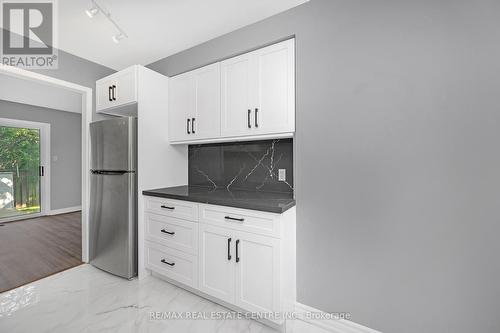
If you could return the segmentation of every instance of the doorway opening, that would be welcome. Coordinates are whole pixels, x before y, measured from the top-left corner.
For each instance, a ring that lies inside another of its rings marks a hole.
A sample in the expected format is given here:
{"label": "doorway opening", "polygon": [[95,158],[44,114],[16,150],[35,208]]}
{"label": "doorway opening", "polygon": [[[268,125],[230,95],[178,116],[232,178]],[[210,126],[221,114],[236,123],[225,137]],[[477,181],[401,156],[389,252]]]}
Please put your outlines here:
{"label": "doorway opening", "polygon": [[0,118],[0,223],[8,222],[45,215],[50,206],[50,182],[48,181],[50,173],[49,159],[50,153],[50,124],[10,119]]}

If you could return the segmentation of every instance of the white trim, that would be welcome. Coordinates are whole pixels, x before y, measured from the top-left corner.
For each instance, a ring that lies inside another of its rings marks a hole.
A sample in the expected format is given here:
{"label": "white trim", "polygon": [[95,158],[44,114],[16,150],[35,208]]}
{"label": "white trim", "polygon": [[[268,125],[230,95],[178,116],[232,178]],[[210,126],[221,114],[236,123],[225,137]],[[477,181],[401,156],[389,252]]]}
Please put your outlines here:
{"label": "white trim", "polygon": [[15,77],[50,85],[56,87],[79,93],[82,95],[82,181],[82,262],[89,262],[88,224],[89,225],[88,213],[90,192],[89,194],[89,174],[90,170],[89,147],[90,140],[89,135],[89,125],[92,118],[92,89],[88,87],[83,86],[30,71],[15,67],[0,64],[0,74],[9,75]]}
{"label": "white trim", "polygon": [[50,199],[51,195],[51,191],[50,187],[51,183],[50,179],[51,161],[50,157],[51,137],[50,132],[51,126],[49,123],[37,122],[15,119],[7,118],[0,118],[0,126],[20,128],[26,128],[39,130],[40,136],[40,157],[39,164],[44,167],[45,173],[43,177],[40,177],[40,205],[41,209],[39,215],[46,215],[50,210],[51,204]]}
{"label": "white trim", "polygon": [[320,328],[329,332],[336,333],[383,333],[381,332],[353,322],[349,320],[342,319],[336,320],[323,320],[307,319],[301,314],[308,313],[325,313],[322,311],[314,308],[300,303],[296,301],[295,308],[295,312],[300,316],[301,320],[307,323]]}
{"label": "white trim", "polygon": [[168,142],[172,145],[189,144],[201,144],[210,143],[229,142],[248,141],[265,140],[270,139],[293,138],[294,133],[279,133],[275,134],[266,134],[235,137],[226,137],[210,139],[190,140]]}
{"label": "white trim", "polygon": [[56,215],[80,211],[82,210],[82,206],[73,206],[75,207],[70,207],[59,209],[52,210],[46,215]]}
{"label": "white trim", "polygon": [[41,217],[44,216],[40,213],[32,213],[34,214],[17,215],[17,216],[1,218],[0,223],[6,223],[29,219]]}

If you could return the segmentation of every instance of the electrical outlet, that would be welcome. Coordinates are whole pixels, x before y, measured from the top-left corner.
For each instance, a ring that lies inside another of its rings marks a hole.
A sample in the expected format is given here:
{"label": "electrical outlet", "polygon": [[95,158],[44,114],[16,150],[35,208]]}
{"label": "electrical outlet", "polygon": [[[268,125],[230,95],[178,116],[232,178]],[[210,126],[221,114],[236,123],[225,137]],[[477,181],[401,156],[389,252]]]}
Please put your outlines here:
{"label": "electrical outlet", "polygon": [[278,180],[281,181],[286,181],[286,169],[279,169],[278,172]]}

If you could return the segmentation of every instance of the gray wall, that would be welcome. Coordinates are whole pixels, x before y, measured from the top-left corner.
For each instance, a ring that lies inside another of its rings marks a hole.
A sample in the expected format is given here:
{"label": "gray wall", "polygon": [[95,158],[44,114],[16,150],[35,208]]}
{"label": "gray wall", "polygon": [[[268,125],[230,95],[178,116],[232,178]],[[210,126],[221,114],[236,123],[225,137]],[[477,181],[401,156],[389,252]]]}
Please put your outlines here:
{"label": "gray wall", "polygon": [[59,49],[58,57],[59,55],[58,70],[32,70],[42,74],[88,87],[93,89],[93,120],[99,120],[109,118],[109,116],[98,114],[95,111],[95,82],[99,79],[114,73],[117,72],[109,68],[60,50]]}
{"label": "gray wall", "polygon": [[[81,114],[62,111],[0,100],[0,118],[6,118],[42,122],[51,124],[51,160],[50,164],[51,168],[51,210],[79,206],[81,205]],[[52,156],[58,156],[57,162],[52,160]]]}
{"label": "gray wall", "polygon": [[173,75],[296,34],[297,90],[296,176],[297,219],[298,301],[325,311],[350,311],[354,321],[385,332],[500,332],[500,276],[499,243],[500,161],[500,109],[500,2],[491,0],[411,0],[396,1],[382,0],[314,0],[304,5],[154,63],[148,67],[167,75]]}
{"label": "gray wall", "polygon": [[[61,50],[58,50],[58,69],[32,70],[34,72],[49,76],[88,87],[93,89],[93,120],[98,120],[108,118],[108,116],[97,114],[95,112],[95,81],[106,76],[116,72],[116,71],[107,67],[74,55]],[[0,36],[3,29],[0,28]],[[97,49],[96,52],[100,52]]]}

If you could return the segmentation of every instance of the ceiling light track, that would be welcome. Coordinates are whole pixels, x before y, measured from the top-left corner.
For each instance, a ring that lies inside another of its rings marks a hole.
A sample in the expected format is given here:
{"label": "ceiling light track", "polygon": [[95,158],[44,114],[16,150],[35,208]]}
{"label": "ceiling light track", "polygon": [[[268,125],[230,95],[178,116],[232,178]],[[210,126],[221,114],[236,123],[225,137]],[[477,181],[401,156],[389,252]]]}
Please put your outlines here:
{"label": "ceiling light track", "polygon": [[118,43],[122,40],[126,38],[128,38],[128,36],[120,26],[115,22],[111,16],[111,13],[107,10],[95,0],[91,0],[92,6],[91,8],[85,11],[87,15],[91,18],[94,18],[100,11],[108,20],[118,31],[118,33],[112,36],[112,40],[116,43]]}

